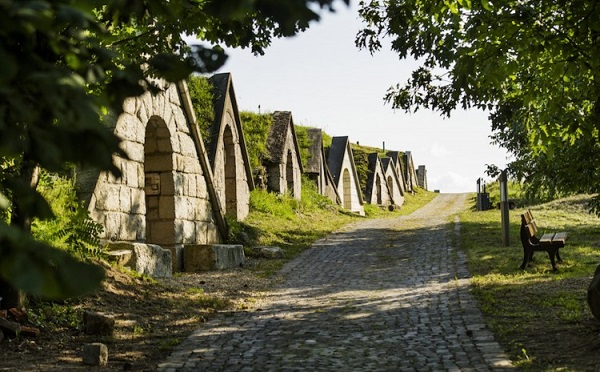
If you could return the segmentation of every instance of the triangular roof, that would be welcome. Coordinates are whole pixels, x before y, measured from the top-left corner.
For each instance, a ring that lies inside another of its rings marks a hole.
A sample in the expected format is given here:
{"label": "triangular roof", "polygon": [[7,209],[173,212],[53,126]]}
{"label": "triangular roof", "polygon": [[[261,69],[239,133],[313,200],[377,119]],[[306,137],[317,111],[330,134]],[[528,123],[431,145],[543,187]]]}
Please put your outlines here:
{"label": "triangular roof", "polygon": [[405,175],[405,168],[404,161],[403,157],[400,156],[401,152],[397,151],[389,151],[386,153],[389,158],[391,158],[394,163],[394,167],[395,166],[397,165],[400,169],[400,174],[397,174],[398,177],[402,179],[400,179],[401,186],[402,184],[404,188],[408,187],[407,182]]}
{"label": "triangular roof", "polygon": [[221,132],[221,126],[223,123],[223,116],[225,113],[225,104],[229,98],[233,109],[233,118],[235,122],[235,126],[239,137],[239,145],[240,147],[247,179],[250,190],[254,188],[253,176],[246,145],[243,128],[240,117],[233,85],[231,73],[221,73],[210,76],[209,80],[213,87],[213,104],[215,115],[214,122],[210,129],[210,149],[208,149],[208,155],[214,172],[218,142],[218,137]]}
{"label": "triangular roof", "polygon": [[407,184],[410,182],[409,186],[411,191],[414,191],[414,187],[418,187],[418,183],[416,171],[413,160],[411,151],[405,151],[404,155],[406,168],[405,169],[405,173],[407,180],[406,179]]}
{"label": "triangular roof", "polygon": [[[399,177],[398,173],[396,171],[395,164],[393,159],[389,157],[385,157],[387,158],[381,158],[382,165],[384,170],[384,174],[388,174],[388,171],[393,174],[394,180],[397,184],[399,186],[399,190],[401,194],[401,196],[404,196],[405,190],[400,178]],[[396,196],[391,194],[393,202],[398,205],[397,200],[393,200]]]}
{"label": "triangular roof", "polygon": [[276,111],[272,114],[273,118],[273,122],[267,140],[267,150],[269,159],[273,163],[285,163],[285,154],[284,154],[286,139],[289,130],[292,132],[293,143],[297,158],[297,160],[301,173],[304,172],[300,155],[300,151],[295,130],[291,111]]}
{"label": "triangular roof", "polygon": [[390,193],[388,187],[387,182],[385,182],[385,172],[378,154],[376,153],[372,153],[368,155],[368,174],[366,186],[365,195],[368,201],[372,200],[373,187],[375,182],[376,175],[378,172],[383,176],[382,179],[384,185],[385,183],[385,188],[388,189],[387,194],[389,197]]}
{"label": "triangular roof", "polygon": [[322,138],[322,130],[318,128],[307,128],[307,134],[310,142],[309,151],[309,156],[306,168],[304,173],[320,174],[321,171],[324,171],[324,178],[329,185],[330,183],[335,194],[336,198],[335,202],[339,203],[341,199],[338,192],[336,183],[334,181],[328,165]]}
{"label": "triangular roof", "polygon": [[309,149],[309,157],[305,169],[305,173],[313,173],[317,174],[321,172],[321,166],[327,164],[321,164],[321,158],[324,162],[325,157],[321,157],[321,152],[323,148],[322,133],[321,129],[315,128],[307,128],[307,134],[310,142]]}
{"label": "triangular roof", "polygon": [[219,201],[214,185],[212,168],[209,162],[208,152],[205,148],[197,123],[196,115],[195,115],[188,87],[185,81],[180,81],[177,85],[177,89],[179,93],[187,119],[194,143],[197,150],[201,168],[204,173],[211,206],[214,218],[222,238],[226,241],[228,234],[228,229]]}
{"label": "triangular roof", "polygon": [[360,191],[360,184],[357,173],[353,154],[348,137],[347,136],[332,137],[332,143],[330,147],[327,159],[327,163],[332,175],[334,181],[336,185],[339,184],[339,181],[341,174],[344,157],[349,156],[352,172],[353,179],[355,180],[359,203],[363,204],[362,194]]}
{"label": "triangular roof", "polygon": [[[391,169],[391,173],[393,174],[395,180],[398,184],[398,185],[402,186],[402,182],[397,173],[395,169],[395,164],[393,159],[388,157],[384,158],[381,158],[382,164],[384,170],[384,174],[388,173],[388,169]],[[401,192],[403,196],[404,194],[404,190],[401,186],[400,189]]]}

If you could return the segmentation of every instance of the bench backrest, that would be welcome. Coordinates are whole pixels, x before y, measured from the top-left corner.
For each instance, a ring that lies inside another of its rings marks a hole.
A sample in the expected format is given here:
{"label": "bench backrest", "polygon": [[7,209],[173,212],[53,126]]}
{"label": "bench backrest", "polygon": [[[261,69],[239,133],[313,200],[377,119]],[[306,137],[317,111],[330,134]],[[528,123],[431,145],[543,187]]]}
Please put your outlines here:
{"label": "bench backrest", "polygon": [[522,225],[524,225],[526,229],[526,231],[529,235],[530,238],[536,236],[538,229],[534,218],[529,210],[528,210],[521,215],[522,222]]}
{"label": "bench backrest", "polygon": [[529,209],[523,213],[527,225],[528,224],[532,221],[535,219],[534,218],[530,210]]}

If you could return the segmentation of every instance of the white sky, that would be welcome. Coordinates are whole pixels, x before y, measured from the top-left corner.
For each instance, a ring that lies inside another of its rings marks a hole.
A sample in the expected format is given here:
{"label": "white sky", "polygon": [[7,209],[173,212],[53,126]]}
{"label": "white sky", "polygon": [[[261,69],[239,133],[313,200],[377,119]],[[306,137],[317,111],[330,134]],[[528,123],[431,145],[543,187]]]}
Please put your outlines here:
{"label": "white sky", "polygon": [[506,163],[506,152],[490,144],[490,124],[485,113],[479,111],[455,112],[449,120],[431,112],[421,111],[411,114],[393,110],[383,102],[383,97],[390,86],[405,82],[416,65],[413,61],[402,61],[387,48],[372,56],[366,51],[359,51],[354,42],[356,34],[361,27],[355,0],[352,5],[349,9],[341,2],[335,3],[336,13],[323,13],[320,23],[313,23],[307,31],[293,38],[275,40],[263,56],[255,56],[248,50],[226,50],[230,58],[220,72],[231,72],[239,110],[247,111],[260,112],[291,111],[295,124],[320,128],[332,136],[349,136],[350,141],[362,145],[382,147],[385,140],[385,148],[390,150],[411,151],[415,166],[425,165],[428,173],[428,189],[444,192],[476,192],[476,179],[485,176],[485,164],[495,164],[503,168]]}

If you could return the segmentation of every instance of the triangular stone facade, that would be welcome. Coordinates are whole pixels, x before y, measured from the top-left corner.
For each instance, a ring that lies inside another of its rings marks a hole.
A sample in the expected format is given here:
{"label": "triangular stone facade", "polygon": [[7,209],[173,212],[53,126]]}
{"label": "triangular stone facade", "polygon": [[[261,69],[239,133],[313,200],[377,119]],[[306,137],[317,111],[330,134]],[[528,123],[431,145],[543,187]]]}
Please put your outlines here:
{"label": "triangular stone facade", "polygon": [[418,187],[418,179],[411,152],[407,150],[404,154],[405,174],[405,178],[407,186],[407,190],[410,192],[414,192]]}
{"label": "triangular stone facade", "polygon": [[370,204],[382,206],[386,207],[393,204],[388,187],[381,161],[377,153],[372,153],[368,155],[368,174],[365,193],[366,202]]}
{"label": "triangular stone facade", "polygon": [[391,160],[395,169],[395,172],[399,178],[402,189],[403,196],[408,189],[408,185],[406,181],[405,174],[404,158],[403,154],[397,151],[390,151],[386,154]]}
{"label": "triangular stone facade", "polygon": [[295,199],[301,199],[301,175],[303,170],[300,153],[291,112],[287,111],[277,111],[273,113],[273,124],[270,130],[267,140],[267,147],[268,159],[265,160],[265,167],[267,170],[267,183],[269,190],[281,194],[290,193]]}
{"label": "triangular stone facade", "polygon": [[404,202],[404,189],[401,180],[398,176],[397,169],[392,158],[388,157],[381,159],[386,181],[390,195],[394,205],[397,207],[401,207]]}
{"label": "triangular stone facade", "polygon": [[181,251],[186,244],[209,244],[223,241],[227,231],[213,184],[212,175],[207,155],[197,127],[186,84],[182,82],[177,84],[163,84],[163,91],[157,94],[146,93],[139,97],[127,99],[124,103],[124,112],[110,124],[116,135],[122,139],[121,146],[129,158],[115,157],[114,162],[122,170],[122,178],[116,178],[107,172],[95,173],[90,171],[77,173],[77,181],[87,202],[91,217],[105,227],[102,238],[106,241],[140,242],[159,245],[172,251],[174,260],[181,255]]}
{"label": "triangular stone facade", "polygon": [[315,128],[308,128],[307,132],[310,143],[309,152],[309,156],[307,164],[304,170],[305,174],[315,183],[320,194],[326,196],[335,203],[341,204],[341,199],[326,161],[325,151],[324,149],[321,129]]}
{"label": "triangular stone facade", "polygon": [[254,188],[253,179],[241,122],[230,72],[213,75],[209,80],[213,87],[213,103],[215,114],[215,120],[210,129],[210,136],[211,140],[208,152],[213,174],[215,187],[218,195],[222,213],[235,219],[242,220],[248,215],[250,202],[250,191]]}
{"label": "triangular stone facade", "polygon": [[362,194],[354,160],[353,153],[347,136],[341,137],[333,137],[331,146],[328,150],[327,161],[330,170],[335,184],[341,199],[341,204],[343,208],[352,212],[364,215],[363,201]]}
{"label": "triangular stone facade", "polygon": [[427,190],[428,189],[427,182],[427,173],[426,166],[424,165],[419,165],[417,171],[418,184],[422,189]]}

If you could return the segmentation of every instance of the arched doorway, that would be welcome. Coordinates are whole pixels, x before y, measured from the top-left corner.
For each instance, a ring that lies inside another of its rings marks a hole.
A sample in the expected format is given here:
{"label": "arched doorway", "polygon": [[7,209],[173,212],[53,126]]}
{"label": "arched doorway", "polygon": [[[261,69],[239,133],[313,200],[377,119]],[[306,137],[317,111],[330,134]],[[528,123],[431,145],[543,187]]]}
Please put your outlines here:
{"label": "arched doorway", "polygon": [[343,205],[344,209],[351,210],[352,208],[351,182],[350,172],[346,167],[343,172]]}
{"label": "arched doorway", "polygon": [[173,151],[169,131],[163,119],[154,115],[149,120],[146,126],[144,148],[145,199],[146,207],[146,243],[161,245],[165,248],[172,248],[176,244],[175,231],[175,211],[173,165]]}
{"label": "arched doorway", "polygon": [[391,176],[388,176],[387,181],[388,189],[390,194],[390,198],[393,199],[394,197],[394,195],[393,180]]}
{"label": "arched doorway", "polygon": [[235,144],[232,129],[228,124],[225,128],[223,136],[224,148],[224,156],[225,182],[224,186],[225,202],[225,214],[232,217],[237,218],[237,174],[235,150]]}
{"label": "arched doorway", "polygon": [[286,184],[287,192],[293,197],[295,197],[294,178],[294,173],[293,160],[292,151],[288,149],[286,164]]}

